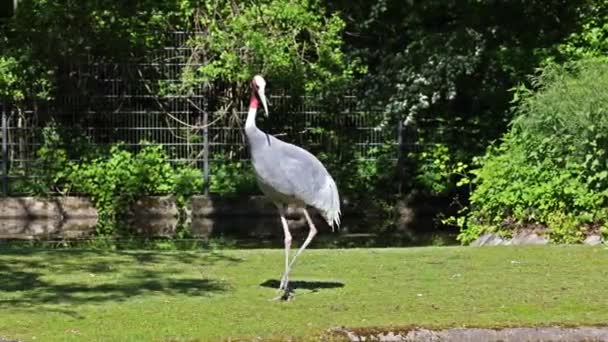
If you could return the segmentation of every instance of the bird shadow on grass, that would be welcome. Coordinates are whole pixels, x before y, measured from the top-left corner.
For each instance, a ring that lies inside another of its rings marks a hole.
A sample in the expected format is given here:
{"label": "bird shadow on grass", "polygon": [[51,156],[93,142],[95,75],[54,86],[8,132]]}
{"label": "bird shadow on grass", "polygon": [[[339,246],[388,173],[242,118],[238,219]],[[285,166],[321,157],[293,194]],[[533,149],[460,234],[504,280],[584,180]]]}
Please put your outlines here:
{"label": "bird shadow on grass", "polygon": [[27,250],[0,250],[0,308],[10,308],[26,310],[46,310],[79,317],[77,311],[78,305],[122,302],[138,297],[153,297],[158,295],[204,297],[217,292],[224,292],[230,290],[230,285],[222,280],[210,278],[199,270],[218,262],[227,263],[240,262],[240,259],[216,253],[165,253],[143,252],[121,252],[66,250],[37,251]]}
{"label": "bird shadow on grass", "polygon": [[[341,288],[345,286],[344,283],[339,282],[323,281],[311,281],[295,280],[289,282],[289,286],[292,290],[303,289],[309,290],[313,292],[317,292],[323,289]],[[260,284],[260,286],[265,287],[277,289],[280,284],[280,280],[270,279]]]}

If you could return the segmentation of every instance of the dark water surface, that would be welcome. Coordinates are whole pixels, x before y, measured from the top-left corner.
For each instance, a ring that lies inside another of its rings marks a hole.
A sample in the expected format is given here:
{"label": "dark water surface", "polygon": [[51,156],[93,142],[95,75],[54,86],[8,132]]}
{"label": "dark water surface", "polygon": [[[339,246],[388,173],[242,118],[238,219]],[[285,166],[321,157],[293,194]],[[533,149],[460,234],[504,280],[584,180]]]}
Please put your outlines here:
{"label": "dark water surface", "polygon": [[[199,242],[203,244],[215,243],[234,248],[279,248],[283,246],[283,234],[279,218],[270,216],[254,217],[234,216],[236,217],[195,217],[186,222],[181,222],[174,218],[140,218],[130,221],[126,229],[134,233],[135,238],[123,239],[130,241],[161,241],[175,236],[177,232],[182,232],[182,241]],[[333,232],[324,222],[317,222],[318,233],[310,248],[355,247],[390,247],[440,245],[452,245],[457,244],[455,231],[436,229],[407,228],[388,221],[375,218],[356,217],[343,220],[340,230]],[[71,244],[94,239],[96,218],[81,218],[68,220],[48,219],[25,220],[21,219],[0,219],[0,243],[4,244],[8,241],[32,241],[54,243],[68,240]],[[290,227],[294,240],[294,246],[299,245],[306,237],[308,230],[305,221],[290,221]]]}

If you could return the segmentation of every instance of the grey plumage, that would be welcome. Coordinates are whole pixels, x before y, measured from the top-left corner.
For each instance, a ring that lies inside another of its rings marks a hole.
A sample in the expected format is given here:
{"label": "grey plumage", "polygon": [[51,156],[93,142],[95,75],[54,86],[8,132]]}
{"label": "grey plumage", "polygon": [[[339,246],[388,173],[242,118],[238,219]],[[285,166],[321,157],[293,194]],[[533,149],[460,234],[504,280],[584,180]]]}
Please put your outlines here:
{"label": "grey plumage", "polygon": [[[260,101],[267,116],[268,112],[264,90],[266,81],[260,76],[255,76],[252,82],[252,95],[250,99],[250,106],[245,127],[252,163],[259,186],[263,193],[273,201],[278,207],[285,236],[285,271],[281,279],[279,290],[286,291],[281,298],[286,299],[290,298],[289,281],[289,273],[296,259],[310,243],[316,234],[317,230],[305,206],[314,207],[320,212],[332,229],[340,224],[340,203],[338,190],[334,180],[320,161],[309,152],[297,146],[282,141],[261,131],[255,124],[256,114]],[[289,254],[292,239],[285,215],[285,208],[286,204],[295,204],[302,207],[303,212],[309,227],[309,233],[305,241],[290,261]]]}
{"label": "grey plumage", "polygon": [[332,228],[340,223],[340,207],[339,196],[335,182],[324,166],[314,155],[299,147],[285,142],[261,131],[256,127],[246,129],[250,149],[252,162],[260,188],[264,194],[277,204],[287,204],[308,205],[317,209]]}

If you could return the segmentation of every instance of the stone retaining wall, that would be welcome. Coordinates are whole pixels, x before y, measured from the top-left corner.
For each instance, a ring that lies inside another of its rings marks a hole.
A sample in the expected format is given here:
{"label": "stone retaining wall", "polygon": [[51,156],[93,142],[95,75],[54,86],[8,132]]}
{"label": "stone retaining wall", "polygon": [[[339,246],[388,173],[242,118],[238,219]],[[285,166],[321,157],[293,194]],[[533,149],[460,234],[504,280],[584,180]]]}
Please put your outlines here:
{"label": "stone retaining wall", "polygon": [[[62,197],[0,197],[0,219],[69,218],[97,218],[97,212],[91,201],[85,197],[70,196]],[[186,208],[186,215],[198,217],[237,216],[277,216],[277,208],[263,196],[236,197],[232,198],[213,196],[193,196]],[[169,196],[149,196],[136,201],[130,209],[132,216],[137,217],[176,217],[180,214],[174,198]],[[363,214],[351,206],[342,204],[343,215],[360,215],[371,216],[380,214],[367,211]],[[288,215],[299,216],[299,212],[290,206],[288,210]]]}
{"label": "stone retaining wall", "polygon": [[93,205],[87,198],[81,197],[53,197],[45,198],[23,197],[6,197],[0,199],[0,219],[14,219],[59,218],[77,217],[80,218],[97,218],[97,213]]}
{"label": "stone retaining wall", "polygon": [[[97,218],[97,212],[91,201],[85,197],[67,196],[69,197],[50,197],[46,198],[24,197],[10,197],[0,198],[0,219],[81,218]],[[242,197],[234,199],[202,196],[194,196],[185,210],[188,216],[260,216],[277,215],[276,207],[262,196]],[[153,217],[157,218],[176,217],[180,214],[174,198],[170,196],[152,196],[139,199],[129,210],[134,217]]]}
{"label": "stone retaining wall", "polygon": [[[183,221],[178,223],[179,210],[174,198],[167,196],[162,197],[147,197],[137,201],[130,209],[130,221],[135,230],[145,236],[172,236],[180,223],[188,224],[193,235],[197,237],[208,237],[214,232],[224,232],[249,236],[263,236],[280,231],[280,222],[276,207],[262,196],[223,198],[211,196],[196,196],[191,199],[182,216]],[[90,200],[84,197],[53,197],[45,198],[23,197],[0,198],[0,239],[41,239],[82,238],[92,235],[97,222],[97,212]],[[304,218],[296,208],[289,208],[290,228],[297,229],[307,227]],[[351,220],[359,220],[363,217],[372,218],[380,213],[367,212],[362,213],[348,206],[343,206],[343,215]],[[325,222],[317,215],[313,216],[319,227],[325,226]]]}

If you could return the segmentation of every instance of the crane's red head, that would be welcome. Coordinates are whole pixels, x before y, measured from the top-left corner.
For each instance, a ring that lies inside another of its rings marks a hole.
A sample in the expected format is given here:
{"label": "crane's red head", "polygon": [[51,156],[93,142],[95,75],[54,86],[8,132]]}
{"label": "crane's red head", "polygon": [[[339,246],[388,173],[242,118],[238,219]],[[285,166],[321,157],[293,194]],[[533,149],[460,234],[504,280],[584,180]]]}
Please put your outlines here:
{"label": "crane's red head", "polygon": [[[267,102],[265,94],[265,89],[266,83],[262,76],[258,75],[256,75],[252,80],[252,89],[255,95],[259,99],[262,104],[264,108],[265,115],[268,116],[268,111]],[[257,104],[256,102],[256,106],[257,108]]]}

